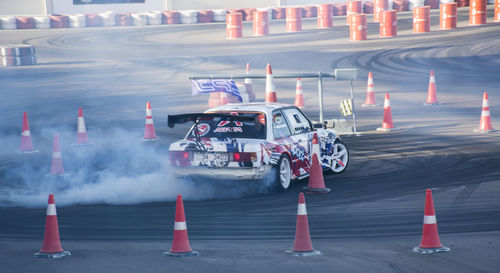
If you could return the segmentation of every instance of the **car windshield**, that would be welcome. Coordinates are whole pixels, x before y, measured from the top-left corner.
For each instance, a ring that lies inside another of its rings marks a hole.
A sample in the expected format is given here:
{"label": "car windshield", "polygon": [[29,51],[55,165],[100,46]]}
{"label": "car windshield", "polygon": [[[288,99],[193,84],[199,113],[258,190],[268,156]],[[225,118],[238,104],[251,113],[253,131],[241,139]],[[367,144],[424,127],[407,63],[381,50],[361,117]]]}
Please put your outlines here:
{"label": "car windshield", "polygon": [[198,125],[196,126],[197,130],[196,131],[194,125],[187,136],[188,139],[193,139],[197,137],[204,138],[217,138],[221,139],[226,138],[239,138],[262,139],[266,139],[266,118],[264,113],[260,112],[216,112],[219,113],[224,113],[241,116],[251,117],[255,117],[255,119],[251,121],[234,121],[229,118],[221,117],[206,117],[198,119]]}

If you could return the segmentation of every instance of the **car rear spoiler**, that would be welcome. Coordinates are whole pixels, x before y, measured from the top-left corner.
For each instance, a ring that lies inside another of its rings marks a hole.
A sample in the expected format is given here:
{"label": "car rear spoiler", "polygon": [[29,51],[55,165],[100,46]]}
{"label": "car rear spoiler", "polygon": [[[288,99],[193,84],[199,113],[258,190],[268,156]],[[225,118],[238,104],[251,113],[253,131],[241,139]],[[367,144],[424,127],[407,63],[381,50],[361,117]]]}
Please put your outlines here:
{"label": "car rear spoiler", "polygon": [[235,121],[246,122],[250,121],[254,121],[257,115],[249,117],[250,116],[243,116],[233,115],[225,113],[190,113],[188,114],[168,115],[168,127],[174,128],[175,124],[181,124],[189,122],[195,122],[198,120],[208,119],[212,119],[216,117],[226,118]]}

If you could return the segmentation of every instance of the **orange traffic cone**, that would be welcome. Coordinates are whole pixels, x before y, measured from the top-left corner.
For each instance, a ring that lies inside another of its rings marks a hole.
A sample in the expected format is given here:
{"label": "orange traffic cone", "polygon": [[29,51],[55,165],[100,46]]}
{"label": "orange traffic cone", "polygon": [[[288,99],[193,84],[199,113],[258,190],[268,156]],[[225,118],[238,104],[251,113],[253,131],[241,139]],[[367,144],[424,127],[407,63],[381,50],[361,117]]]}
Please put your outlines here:
{"label": "orange traffic cone", "polygon": [[427,106],[438,105],[439,103],[437,99],[436,92],[436,88],[434,71],[432,69],[430,72],[430,76],[428,90],[428,94],[426,102],[423,106]]}
{"label": "orange traffic cone", "polygon": [[59,134],[55,132],[54,136],[54,140],[51,165],[50,175],[64,175],[64,169],[62,159],[62,154],[60,149],[59,140]]}
{"label": "orange traffic cone", "polygon": [[220,105],[225,105],[229,103],[228,94],[225,92],[220,92]]}
{"label": "orange traffic cone", "polygon": [[296,92],[295,105],[296,106],[300,108],[302,108],[304,107],[303,92],[301,80],[301,78],[297,78],[296,88]]}
{"label": "orange traffic cone", "polygon": [[367,106],[373,107],[377,106],[375,98],[374,89],[374,85],[373,81],[372,72],[369,72],[367,84],[367,89],[365,103],[361,105],[363,106],[361,107],[369,107]]}
{"label": "orange traffic cone", "polygon": [[324,182],[322,166],[319,160],[320,156],[321,158],[320,147],[318,137],[315,132],[313,136],[312,147],[312,164],[310,168],[310,174],[309,179],[308,186],[302,189],[308,190],[308,193],[327,193],[331,191],[330,189],[325,187],[325,183]]}
{"label": "orange traffic cone", "polygon": [[386,93],[385,97],[384,106],[384,111],[382,127],[378,128],[377,127],[377,131],[390,131],[399,130],[399,128],[395,128],[393,123],[392,116],[391,105],[389,95],[389,93]]}
{"label": "orange traffic cone", "polygon": [[189,241],[185,216],[183,203],[181,195],[177,195],[176,209],[173,240],[172,245],[170,251],[164,253],[164,255],[180,257],[185,256],[198,256],[200,252],[191,250]]}
{"label": "orange traffic cone", "polygon": [[34,147],[32,143],[31,138],[29,123],[27,114],[25,111],[23,114],[23,120],[21,138],[21,143],[19,151],[25,153],[35,153],[39,151],[34,148]]}
{"label": "orange traffic cone", "polygon": [[430,189],[427,189],[426,194],[426,201],[425,206],[423,226],[423,230],[421,242],[419,246],[413,248],[414,251],[425,254],[430,253],[441,252],[445,252],[450,251],[450,248],[443,246],[440,241],[438,231],[436,218],[432,196],[432,193]]}
{"label": "orange traffic cone", "polygon": [[[245,74],[250,74],[250,64],[248,61],[246,64],[246,69]],[[245,84],[250,84],[250,86],[253,82],[251,78],[245,78],[244,81]]]}
{"label": "orange traffic cone", "polygon": [[277,102],[277,99],[275,87],[273,78],[272,71],[270,63],[267,63],[266,70],[266,87],[265,91],[266,93],[265,102]]}
{"label": "orange traffic cone", "polygon": [[63,250],[62,245],[61,247],[59,232],[55,202],[53,194],[49,194],[48,205],[46,213],[46,217],[44,239],[42,247],[40,251],[35,253],[33,257],[42,258],[61,258],[65,256],[71,255],[72,254],[68,251]]}
{"label": "orange traffic cone", "polygon": [[482,110],[479,128],[472,131],[476,132],[483,133],[488,133],[496,131],[492,126],[489,107],[488,96],[487,92],[484,92],[483,97],[483,101]]}
{"label": "orange traffic cone", "polygon": [[296,231],[293,250],[286,251],[287,254],[291,254],[295,256],[309,256],[321,254],[320,250],[314,250],[311,240],[310,235],[308,223],[307,212],[304,193],[300,193],[299,196],[298,206],[296,227]]}
{"label": "orange traffic cone", "polygon": [[80,106],[78,116],[77,135],[77,144],[82,145],[88,144],[89,142],[87,134],[86,129],[82,108]]}
{"label": "orange traffic cone", "polygon": [[145,131],[144,136],[142,140],[145,141],[157,141],[158,139],[155,132],[153,120],[151,107],[150,102],[147,102],[146,114],[145,127]]}

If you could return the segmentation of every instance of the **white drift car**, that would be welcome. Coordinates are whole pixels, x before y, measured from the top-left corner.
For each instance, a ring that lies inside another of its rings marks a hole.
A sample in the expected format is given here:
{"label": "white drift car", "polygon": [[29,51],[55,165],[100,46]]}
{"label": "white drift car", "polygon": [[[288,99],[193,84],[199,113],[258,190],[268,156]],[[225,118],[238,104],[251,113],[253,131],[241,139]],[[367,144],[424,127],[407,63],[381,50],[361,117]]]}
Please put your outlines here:
{"label": "white drift car", "polygon": [[184,139],[175,142],[170,145],[169,157],[175,174],[179,176],[187,175],[220,179],[263,179],[270,175],[275,175],[277,189],[286,190],[289,186],[291,181],[308,177],[312,162],[311,155],[313,134],[318,134],[321,151],[321,161],[324,171],[332,173],[340,173],[348,166],[349,154],[346,146],[340,139],[335,131],[326,129],[320,124],[314,125],[304,114],[301,110],[294,106],[280,103],[251,103],[247,104],[230,104],[213,108],[201,113],[174,115],[168,115],[168,126],[172,128],[177,124],[193,122],[194,124]]}

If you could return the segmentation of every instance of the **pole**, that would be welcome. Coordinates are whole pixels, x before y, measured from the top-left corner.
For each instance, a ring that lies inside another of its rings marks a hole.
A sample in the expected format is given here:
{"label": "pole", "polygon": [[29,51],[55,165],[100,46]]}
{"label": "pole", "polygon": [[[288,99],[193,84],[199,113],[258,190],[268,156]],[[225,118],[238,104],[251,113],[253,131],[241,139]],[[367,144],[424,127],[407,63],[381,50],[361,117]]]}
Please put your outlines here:
{"label": "pole", "polygon": [[319,104],[320,116],[319,116],[321,124],[322,123],[324,122],[324,118],[323,101],[323,95],[322,78],[322,73],[320,72],[318,72],[318,88]]}
{"label": "pole", "polygon": [[351,79],[350,84],[351,101],[352,103],[352,112],[353,122],[354,134],[357,134],[356,124],[355,109],[355,103],[353,93],[353,82]]}

